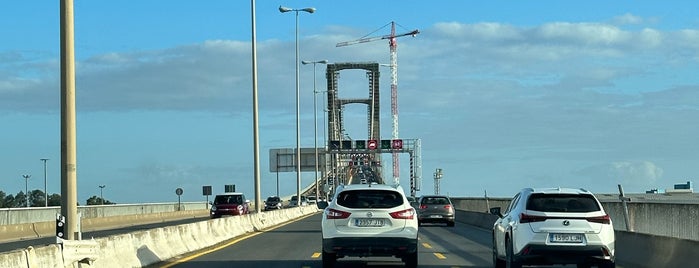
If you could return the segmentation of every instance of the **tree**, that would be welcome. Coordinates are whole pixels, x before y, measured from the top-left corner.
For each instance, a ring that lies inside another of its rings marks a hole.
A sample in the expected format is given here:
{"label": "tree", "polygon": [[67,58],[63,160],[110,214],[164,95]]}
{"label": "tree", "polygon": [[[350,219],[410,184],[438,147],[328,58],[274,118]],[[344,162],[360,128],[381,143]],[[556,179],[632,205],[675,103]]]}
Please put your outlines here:
{"label": "tree", "polygon": [[2,201],[2,207],[7,208],[17,207],[16,200],[16,198],[12,195],[8,195],[4,197]]}
{"label": "tree", "polygon": [[93,196],[86,200],[86,205],[100,205],[105,204],[103,205],[112,204],[117,204],[107,200],[103,200],[102,198],[95,196]]}
{"label": "tree", "polygon": [[22,191],[21,191],[15,196],[14,201],[15,201],[12,207],[26,207],[27,205],[27,195]]}
{"label": "tree", "polygon": [[45,205],[45,195],[43,191],[37,189],[29,192],[30,199],[29,197],[30,205],[32,207],[44,207]]}
{"label": "tree", "polygon": [[61,206],[62,199],[60,194],[51,194],[50,196],[49,194],[48,205],[49,206]]}

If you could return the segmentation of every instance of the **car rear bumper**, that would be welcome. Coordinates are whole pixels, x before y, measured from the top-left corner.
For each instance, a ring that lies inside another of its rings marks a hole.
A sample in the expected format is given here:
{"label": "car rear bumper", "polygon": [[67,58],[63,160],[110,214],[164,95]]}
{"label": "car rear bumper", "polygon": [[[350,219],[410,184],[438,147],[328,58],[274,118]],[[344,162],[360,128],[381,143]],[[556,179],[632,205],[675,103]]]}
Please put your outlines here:
{"label": "car rear bumper", "polygon": [[372,256],[392,256],[401,257],[417,251],[417,238],[393,238],[389,237],[373,238],[368,237],[364,238],[349,237],[347,238],[331,238],[323,239],[323,251],[329,253],[336,253],[338,257],[351,256],[357,256],[361,257]]}
{"label": "car rear bumper", "polygon": [[434,217],[431,215],[427,215],[425,216],[421,216],[418,218],[419,222],[423,223],[444,222],[454,222],[455,220],[455,216],[453,215],[441,215],[438,217]]}
{"label": "car rear bumper", "polygon": [[587,263],[598,263],[608,261],[614,261],[614,257],[608,248],[600,245],[572,246],[531,245],[527,245],[515,258],[519,260],[524,264],[564,264]]}

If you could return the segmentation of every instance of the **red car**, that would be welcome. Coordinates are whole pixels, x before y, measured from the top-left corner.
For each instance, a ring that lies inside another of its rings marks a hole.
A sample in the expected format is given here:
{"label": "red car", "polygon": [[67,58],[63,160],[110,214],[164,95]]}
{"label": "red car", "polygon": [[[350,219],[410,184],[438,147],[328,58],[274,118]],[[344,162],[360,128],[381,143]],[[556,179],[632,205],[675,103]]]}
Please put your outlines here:
{"label": "red car", "polygon": [[224,193],[216,196],[214,200],[211,204],[210,214],[211,218],[219,218],[222,216],[226,216],[243,215],[249,213],[249,202],[242,193]]}

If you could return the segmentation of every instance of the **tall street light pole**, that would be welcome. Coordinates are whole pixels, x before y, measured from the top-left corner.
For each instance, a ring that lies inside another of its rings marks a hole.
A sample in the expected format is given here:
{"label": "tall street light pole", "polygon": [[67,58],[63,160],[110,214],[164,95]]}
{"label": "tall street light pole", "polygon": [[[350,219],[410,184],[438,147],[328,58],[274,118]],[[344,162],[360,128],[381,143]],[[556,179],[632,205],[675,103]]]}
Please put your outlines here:
{"label": "tall street light pole", "polygon": [[299,55],[298,32],[298,17],[300,11],[308,12],[312,14],[317,10],[313,7],[309,7],[301,9],[296,9],[280,6],[278,10],[282,13],[284,13],[292,11],[296,13],[295,26],[295,50],[296,58],[295,62],[296,76],[296,166],[297,188],[296,195],[298,199],[298,204],[300,207],[301,195],[300,197],[301,187],[301,168],[300,135],[300,108],[299,104],[300,100],[299,69]]}
{"label": "tall street light pole", "polygon": [[103,189],[107,186],[105,185],[100,185],[98,186],[100,189],[100,195],[101,205],[104,205],[103,193]]}
{"label": "tall street light pole", "polygon": [[314,139],[315,161],[315,190],[316,198],[320,197],[319,193],[318,184],[318,174],[319,170],[318,157],[317,133],[317,99],[316,94],[319,93],[316,88],[316,64],[320,63],[322,64],[326,64],[329,62],[326,60],[320,60],[318,61],[302,61],[302,64],[306,65],[307,64],[313,64],[313,101],[314,107],[313,105],[314,113]]}
{"label": "tall street light pole", "polygon": [[22,176],[25,180],[25,196],[26,206],[28,209],[29,205],[29,201],[28,184],[28,179],[32,176],[30,175],[22,175]]}
{"label": "tall street light pole", "polygon": [[48,207],[48,201],[47,182],[47,161],[50,160],[46,158],[42,158],[41,161],[43,161],[44,169],[44,184],[45,202],[45,207]]}

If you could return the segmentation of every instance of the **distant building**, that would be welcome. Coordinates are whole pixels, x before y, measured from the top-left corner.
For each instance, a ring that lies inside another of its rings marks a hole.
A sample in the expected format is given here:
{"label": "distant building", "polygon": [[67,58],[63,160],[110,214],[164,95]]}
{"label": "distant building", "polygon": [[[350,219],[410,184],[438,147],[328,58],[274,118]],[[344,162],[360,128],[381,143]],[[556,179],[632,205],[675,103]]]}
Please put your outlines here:
{"label": "distant building", "polygon": [[672,189],[668,189],[667,188],[666,193],[693,193],[693,190],[691,181],[687,181],[686,183],[674,184],[674,188]]}

